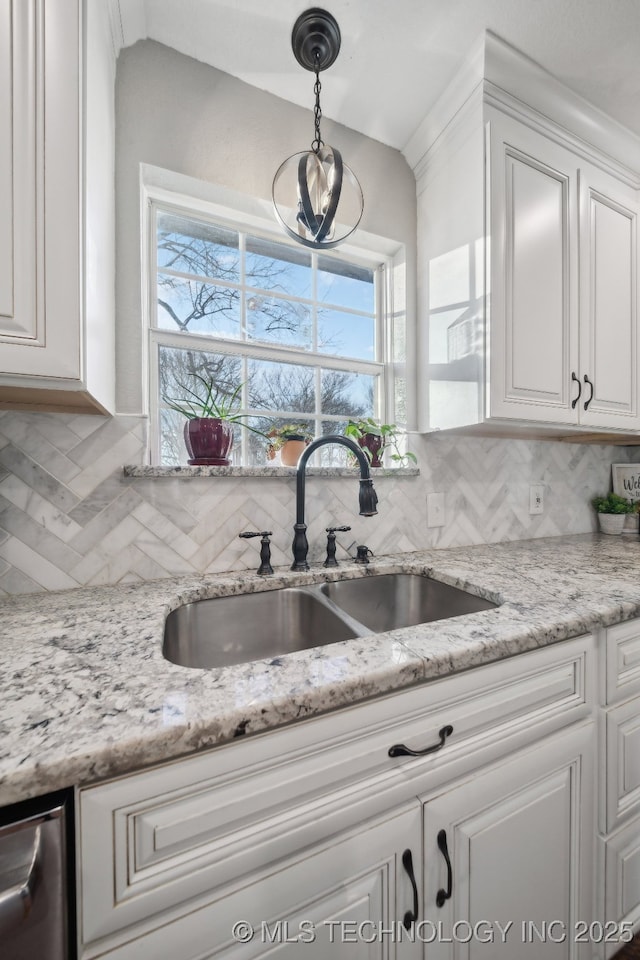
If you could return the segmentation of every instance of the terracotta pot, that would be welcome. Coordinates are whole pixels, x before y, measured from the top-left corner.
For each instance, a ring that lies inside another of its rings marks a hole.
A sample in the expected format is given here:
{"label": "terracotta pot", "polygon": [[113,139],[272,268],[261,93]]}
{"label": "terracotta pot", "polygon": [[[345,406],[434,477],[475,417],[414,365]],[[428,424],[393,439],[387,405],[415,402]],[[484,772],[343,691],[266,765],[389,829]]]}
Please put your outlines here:
{"label": "terracotta pot", "polygon": [[625,524],[627,514],[613,514],[599,513],[598,516],[600,529],[602,533],[613,535],[621,534]]}
{"label": "terracotta pot", "polygon": [[229,422],[214,418],[194,418],[186,421],[184,428],[184,439],[186,448],[190,458],[187,462],[191,465],[213,465],[228,466],[231,462],[228,457],[233,445],[233,426]]}
{"label": "terracotta pot", "polygon": [[284,441],[280,449],[281,463],[286,466],[296,467],[298,462],[308,443],[303,439],[290,439]]}
{"label": "terracotta pot", "polygon": [[384,447],[384,437],[373,434],[366,434],[357,439],[360,447],[368,450],[371,456],[370,467],[382,467],[380,456]]}

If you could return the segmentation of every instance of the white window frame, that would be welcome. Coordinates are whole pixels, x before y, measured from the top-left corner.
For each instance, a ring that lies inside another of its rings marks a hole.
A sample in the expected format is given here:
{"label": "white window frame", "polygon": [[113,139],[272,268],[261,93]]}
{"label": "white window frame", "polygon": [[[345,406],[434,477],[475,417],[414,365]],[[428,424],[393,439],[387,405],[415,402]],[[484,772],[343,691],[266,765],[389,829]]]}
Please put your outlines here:
{"label": "white window frame", "polygon": [[[377,361],[357,361],[332,355],[254,341],[231,340],[204,334],[186,334],[159,329],[154,326],[157,308],[156,210],[160,209],[188,218],[205,219],[222,226],[298,249],[279,229],[269,209],[262,203],[228,190],[143,165],[141,186],[143,321],[146,344],[144,377],[150,422],[149,439],[149,462],[157,466],[160,462],[159,347],[166,346],[187,349],[190,344],[209,353],[225,353],[236,356],[296,363],[318,368],[315,376],[320,377],[320,367],[379,375],[376,417],[383,422],[394,422],[394,376],[405,374],[405,362],[394,362],[394,302],[393,275],[404,258],[404,248],[399,244],[369,235],[370,245],[366,248],[347,243],[340,247],[345,259],[376,272],[376,342],[379,352]],[[273,419],[302,418],[301,412],[273,411]],[[317,410],[309,416],[323,420],[340,419]],[[256,412],[247,407],[247,397],[243,396],[243,408],[251,415]],[[185,180],[189,187],[189,193],[184,192]],[[330,256],[332,251],[322,251],[323,256]],[[316,389],[317,404],[321,393]]]}

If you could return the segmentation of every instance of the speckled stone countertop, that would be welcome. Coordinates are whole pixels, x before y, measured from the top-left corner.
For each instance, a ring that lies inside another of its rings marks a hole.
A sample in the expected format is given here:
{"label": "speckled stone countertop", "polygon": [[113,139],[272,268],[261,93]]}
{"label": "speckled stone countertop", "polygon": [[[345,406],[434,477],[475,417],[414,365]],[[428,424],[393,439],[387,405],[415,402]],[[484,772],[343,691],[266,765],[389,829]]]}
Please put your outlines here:
{"label": "speckled stone countertop", "polygon": [[[82,784],[135,769],[419,682],[493,661],[640,615],[640,541],[636,538],[587,535],[424,552],[377,559],[366,569],[349,563],[330,573],[320,567],[305,575],[279,569],[271,579],[244,572],[16,597],[0,603],[0,805],[72,784]],[[345,577],[367,576],[394,571],[420,572],[501,603],[495,610],[336,643],[252,663],[210,670],[184,668],[165,661],[161,652],[165,616],[179,605],[196,599]]]}

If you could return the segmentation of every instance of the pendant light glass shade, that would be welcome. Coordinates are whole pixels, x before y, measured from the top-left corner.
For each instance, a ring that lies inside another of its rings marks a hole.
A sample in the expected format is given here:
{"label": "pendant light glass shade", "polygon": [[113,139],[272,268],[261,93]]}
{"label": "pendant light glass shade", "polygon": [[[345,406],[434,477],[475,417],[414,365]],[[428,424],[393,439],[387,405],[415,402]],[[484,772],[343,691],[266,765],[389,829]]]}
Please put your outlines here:
{"label": "pendant light glass shade", "polygon": [[332,15],[318,8],[311,8],[300,15],[292,30],[292,49],[299,63],[315,73],[315,137],[310,150],[292,155],[279,166],[271,188],[275,214],[287,234],[301,244],[316,249],[335,247],[346,239],[357,227],[363,214],[364,202],[362,190],[354,173],[343,161],[340,152],[335,148],[324,144],[320,132],[321,109],[320,104],[320,71],[331,65],[338,55],[341,39],[338,25]]}
{"label": "pendant light glass shade", "polygon": [[273,183],[273,202],[276,215],[287,234],[300,243],[315,249],[335,247],[346,239],[357,227],[363,212],[363,195],[359,182],[351,169],[343,163],[340,151],[326,144],[317,151],[312,150],[295,154],[283,162],[276,173]]}

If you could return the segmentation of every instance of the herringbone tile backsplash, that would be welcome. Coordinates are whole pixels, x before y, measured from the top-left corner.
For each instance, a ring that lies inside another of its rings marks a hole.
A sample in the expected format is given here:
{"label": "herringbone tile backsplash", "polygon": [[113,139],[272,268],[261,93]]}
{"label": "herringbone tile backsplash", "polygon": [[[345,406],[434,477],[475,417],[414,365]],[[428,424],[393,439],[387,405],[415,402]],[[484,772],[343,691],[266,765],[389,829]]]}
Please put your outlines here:
{"label": "herringbone tile backsplash", "polygon": [[[140,479],[123,477],[122,465],[145,463],[146,421],[143,417],[98,417],[4,411],[0,413],[0,595],[166,577],[173,575],[258,567],[258,543],[238,539],[239,532],[248,529],[271,529],[274,564],[289,563],[295,507],[294,478],[241,478]],[[413,438],[421,472],[419,477],[377,477],[376,486],[380,499],[378,516],[367,520],[357,515],[357,485],[352,478],[308,478],[307,511],[311,560],[323,556],[326,525],[351,524],[352,532],[340,535],[338,557],[353,543],[367,543],[376,554],[583,532],[596,528],[590,497],[609,488],[611,462],[625,462],[636,455],[634,448],[437,435]],[[431,492],[445,492],[445,526],[427,528],[426,496]],[[545,513],[541,516],[529,516],[529,483],[545,483]]]}

